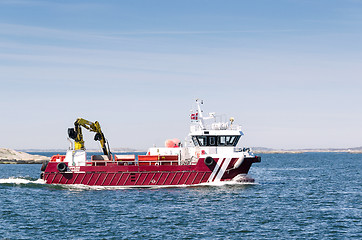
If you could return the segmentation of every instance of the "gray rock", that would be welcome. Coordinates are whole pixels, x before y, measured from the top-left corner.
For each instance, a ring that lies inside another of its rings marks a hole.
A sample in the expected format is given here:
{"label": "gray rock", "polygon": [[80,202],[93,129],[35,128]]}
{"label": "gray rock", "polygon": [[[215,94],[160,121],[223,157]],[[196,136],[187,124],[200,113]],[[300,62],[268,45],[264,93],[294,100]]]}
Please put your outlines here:
{"label": "gray rock", "polygon": [[0,163],[7,164],[39,164],[44,162],[45,161],[49,161],[50,159],[49,157],[38,155],[34,155],[23,152],[19,152],[12,149],[2,148],[0,148]]}

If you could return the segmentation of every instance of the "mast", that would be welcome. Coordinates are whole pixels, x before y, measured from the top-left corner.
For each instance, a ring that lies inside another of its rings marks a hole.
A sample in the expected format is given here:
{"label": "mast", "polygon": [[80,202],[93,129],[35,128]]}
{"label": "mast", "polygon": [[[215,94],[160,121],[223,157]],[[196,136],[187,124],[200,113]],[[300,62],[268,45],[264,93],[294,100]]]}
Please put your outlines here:
{"label": "mast", "polygon": [[201,127],[201,129],[205,129],[204,125],[203,116],[201,108],[201,106],[199,105],[203,104],[203,100],[197,99],[196,100],[196,101],[198,109],[199,119],[198,118],[199,122],[199,123]]}

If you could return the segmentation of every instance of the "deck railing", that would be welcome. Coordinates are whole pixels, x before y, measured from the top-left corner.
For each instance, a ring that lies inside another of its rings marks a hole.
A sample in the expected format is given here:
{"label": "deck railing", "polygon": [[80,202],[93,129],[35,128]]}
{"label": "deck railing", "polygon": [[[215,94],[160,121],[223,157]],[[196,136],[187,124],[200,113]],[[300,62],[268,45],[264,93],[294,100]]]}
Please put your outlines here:
{"label": "deck railing", "polygon": [[95,161],[86,162],[86,166],[106,166],[110,165],[127,166],[146,166],[151,165],[156,166],[161,165],[163,166],[178,165],[178,161],[166,160],[161,160],[151,161],[153,160],[147,161],[115,161],[103,160],[105,161],[93,160]]}
{"label": "deck railing", "polygon": [[109,165],[128,166],[128,165],[132,166],[140,166],[155,165],[153,166],[162,165],[164,166],[169,165],[177,165],[179,164],[177,155],[138,155],[137,160],[135,155],[114,155],[114,160],[116,161],[108,160],[109,159],[100,160],[103,159],[96,156],[91,156],[91,161],[86,163],[87,166],[105,166]]}

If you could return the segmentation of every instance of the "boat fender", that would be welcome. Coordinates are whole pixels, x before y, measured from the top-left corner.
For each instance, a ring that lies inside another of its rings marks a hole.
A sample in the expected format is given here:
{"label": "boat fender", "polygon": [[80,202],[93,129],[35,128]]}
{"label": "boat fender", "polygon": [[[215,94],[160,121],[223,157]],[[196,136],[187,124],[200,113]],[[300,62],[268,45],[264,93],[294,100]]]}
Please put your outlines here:
{"label": "boat fender", "polygon": [[215,162],[213,158],[209,156],[205,158],[204,161],[204,162],[206,166],[210,166]]}
{"label": "boat fender", "polygon": [[240,157],[235,163],[233,167],[233,169],[239,168],[243,162],[244,158],[245,157]]}
{"label": "boat fender", "polygon": [[67,170],[67,166],[64,162],[60,162],[59,164],[58,162],[57,168],[59,172],[65,172]]}
{"label": "boat fender", "polygon": [[44,178],[44,174],[43,171],[40,175],[40,179],[43,179]]}
{"label": "boat fender", "polygon": [[44,162],[43,163],[41,169],[41,171],[45,171],[46,168],[48,164],[48,161]]}

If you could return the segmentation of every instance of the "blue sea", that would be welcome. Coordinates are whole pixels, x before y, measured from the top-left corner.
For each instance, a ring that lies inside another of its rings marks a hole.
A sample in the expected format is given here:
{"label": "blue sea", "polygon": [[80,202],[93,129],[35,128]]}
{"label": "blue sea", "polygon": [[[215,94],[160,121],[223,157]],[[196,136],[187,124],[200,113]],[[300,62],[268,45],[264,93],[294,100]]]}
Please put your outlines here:
{"label": "blue sea", "polygon": [[362,239],[362,154],[334,153],[305,153],[301,154],[261,154],[262,162],[254,164],[248,174],[256,180],[255,184],[222,184],[210,186],[142,189],[113,189],[97,187],[46,185],[39,178],[41,165],[36,164],[22,165],[0,165],[0,239]]}

